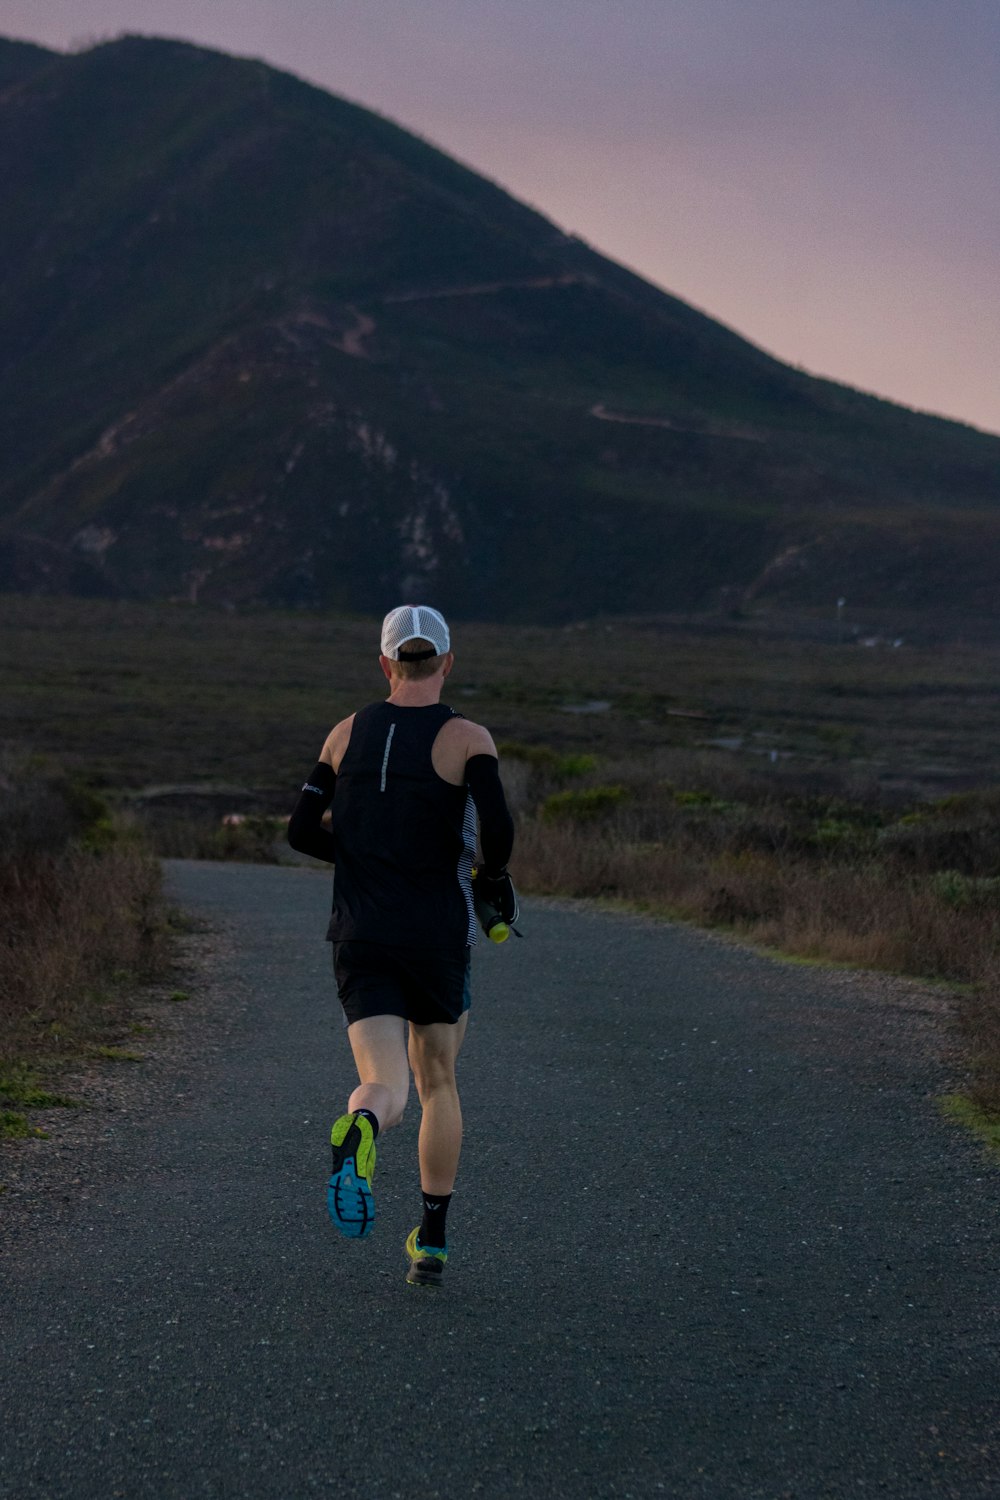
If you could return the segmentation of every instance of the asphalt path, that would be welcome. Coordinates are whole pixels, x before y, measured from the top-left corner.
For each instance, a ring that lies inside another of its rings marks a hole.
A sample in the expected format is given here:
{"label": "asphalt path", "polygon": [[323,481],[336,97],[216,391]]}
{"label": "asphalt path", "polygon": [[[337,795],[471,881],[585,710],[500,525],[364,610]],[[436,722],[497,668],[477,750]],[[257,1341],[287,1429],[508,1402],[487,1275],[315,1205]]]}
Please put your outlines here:
{"label": "asphalt path", "polygon": [[322,940],[330,883],[314,870],[172,863],[167,873],[174,898],[209,921],[217,938],[198,979],[212,1020],[174,1093],[153,1098],[128,1130],[98,1191],[19,1237],[6,1258],[2,1291],[4,1439],[0,1453],[0,1493],[12,1500],[197,1500],[202,1497],[374,1500],[531,1496],[771,1500],[870,1495],[1000,1497],[997,1171],[963,1133],[941,1121],[932,1098],[943,1083],[938,1024],[915,992],[852,975],[781,964],[686,929],[562,903],[526,903],[524,941],[476,950],[472,1020],[460,1066],[467,1127],[464,1160],[451,1212],[447,1286],[429,1291],[404,1284],[403,1239],[418,1218],[415,1099],[402,1126],[379,1143],[376,1232],[365,1242],[342,1241],[325,1216],[328,1129],[354,1081]]}

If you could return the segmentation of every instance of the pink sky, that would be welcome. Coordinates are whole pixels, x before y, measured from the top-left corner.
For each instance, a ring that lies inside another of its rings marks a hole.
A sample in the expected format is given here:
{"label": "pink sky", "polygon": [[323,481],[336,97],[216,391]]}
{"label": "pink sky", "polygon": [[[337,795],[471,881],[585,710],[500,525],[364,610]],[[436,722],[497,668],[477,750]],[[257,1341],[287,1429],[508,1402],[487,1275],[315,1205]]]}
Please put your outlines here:
{"label": "pink sky", "polygon": [[792,363],[894,399],[1000,431],[1000,4],[995,0],[628,0],[377,0],[9,0],[0,0],[0,32],[58,47],[127,30],[173,35],[265,59],[387,114],[493,178],[568,229]]}

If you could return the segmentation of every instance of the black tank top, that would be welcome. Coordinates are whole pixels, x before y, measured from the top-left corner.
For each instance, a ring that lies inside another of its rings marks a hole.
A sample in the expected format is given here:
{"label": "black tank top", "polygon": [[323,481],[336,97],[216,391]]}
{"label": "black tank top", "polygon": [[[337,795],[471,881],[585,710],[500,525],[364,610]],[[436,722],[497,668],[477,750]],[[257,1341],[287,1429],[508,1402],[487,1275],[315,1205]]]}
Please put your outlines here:
{"label": "black tank top", "polygon": [[327,935],[331,941],[358,940],[426,948],[465,947],[476,941],[476,932],[470,876],[476,847],[476,809],[467,788],[450,784],[435,772],[430,752],[440,728],[456,713],[443,704],[416,708],[377,703],[356,713],[348,746],[339,768],[331,813],[335,851],[333,911]]}

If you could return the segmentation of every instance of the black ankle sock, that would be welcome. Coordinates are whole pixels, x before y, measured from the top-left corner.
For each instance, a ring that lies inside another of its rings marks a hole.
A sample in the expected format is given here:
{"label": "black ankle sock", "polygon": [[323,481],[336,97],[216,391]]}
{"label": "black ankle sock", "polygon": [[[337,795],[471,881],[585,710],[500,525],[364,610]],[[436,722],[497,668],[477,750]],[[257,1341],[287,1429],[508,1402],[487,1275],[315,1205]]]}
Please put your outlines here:
{"label": "black ankle sock", "polygon": [[422,1248],[444,1249],[446,1245],[446,1216],[452,1195],[429,1194],[423,1191],[423,1215],[418,1235],[418,1240]]}
{"label": "black ankle sock", "polygon": [[367,1119],[371,1126],[374,1139],[379,1135],[379,1122],[375,1114],[371,1111],[367,1109],[358,1109],[354,1111],[355,1115],[362,1115]]}

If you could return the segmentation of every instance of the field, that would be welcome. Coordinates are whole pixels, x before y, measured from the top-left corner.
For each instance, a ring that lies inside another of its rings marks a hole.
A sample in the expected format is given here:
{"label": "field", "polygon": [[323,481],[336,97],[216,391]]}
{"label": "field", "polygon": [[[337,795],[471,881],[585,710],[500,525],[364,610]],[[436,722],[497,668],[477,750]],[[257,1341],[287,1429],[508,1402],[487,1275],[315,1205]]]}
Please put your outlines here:
{"label": "field", "polygon": [[[456,664],[449,696],[455,707],[487,724],[498,740],[550,745],[561,751],[701,768],[744,766],[779,785],[791,775],[833,776],[846,792],[907,801],[985,785],[994,780],[1000,725],[1000,642],[977,635],[972,621],[957,640],[900,616],[881,620],[869,613],[857,622],[763,614],[743,621],[671,619],[601,622],[549,629],[470,624],[456,628]],[[0,597],[0,741],[50,757],[113,793],[176,784],[225,785],[262,794],[283,808],[314,761],[332,722],[382,694],[375,622],[306,613],[225,613],[187,606]]]}
{"label": "field", "polygon": [[[835,619],[762,613],[752,619],[618,619],[547,630],[468,624],[455,628],[456,665],[446,698],[490,727],[500,745],[505,783],[519,823],[514,873],[525,890],[611,899],[726,930],[785,953],[919,975],[954,984],[970,1039],[971,1099],[985,1117],[1000,1117],[1000,807],[995,751],[1000,733],[1000,643],[968,620],[958,630],[912,618]],[[162,853],[270,859],[282,856],[281,825],[333,722],[382,694],[375,621],[313,614],[216,612],[192,606],[20,599],[0,597],[0,735],[7,753],[96,789],[128,820],[145,827]],[[227,813],[243,816],[236,828],[222,825]]]}

